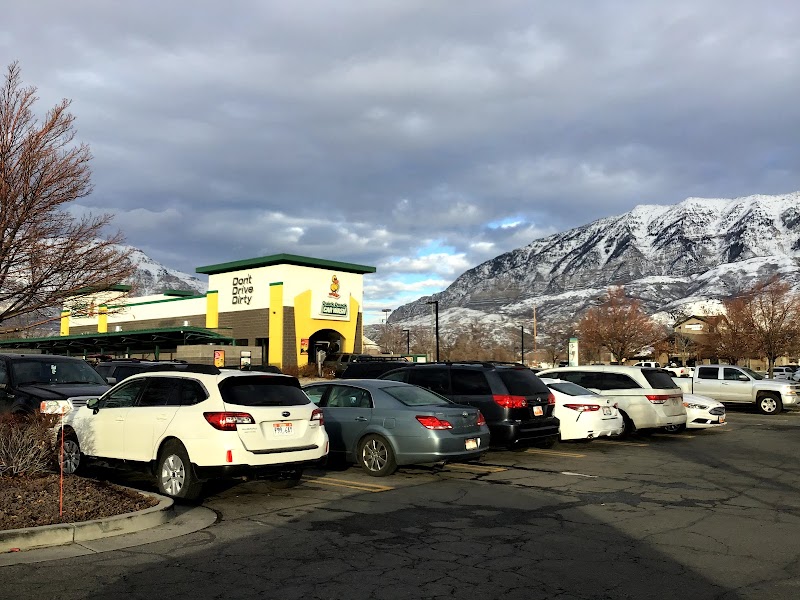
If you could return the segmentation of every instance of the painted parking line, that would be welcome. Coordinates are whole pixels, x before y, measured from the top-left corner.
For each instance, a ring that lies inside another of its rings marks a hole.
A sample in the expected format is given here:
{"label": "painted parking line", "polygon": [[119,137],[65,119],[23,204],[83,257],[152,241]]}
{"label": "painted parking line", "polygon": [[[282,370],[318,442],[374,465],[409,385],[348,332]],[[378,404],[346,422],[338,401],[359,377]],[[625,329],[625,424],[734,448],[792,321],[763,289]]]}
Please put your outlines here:
{"label": "painted parking line", "polygon": [[456,463],[448,463],[446,469],[453,469],[479,473],[496,473],[509,470],[504,467],[499,467],[479,465],[472,465]]}
{"label": "painted parking line", "polygon": [[539,454],[555,456],[578,458],[582,458],[586,456],[585,454],[567,452],[563,451],[555,450],[541,449],[533,448],[525,449],[525,453],[534,454]]}
{"label": "painted parking line", "polygon": [[302,480],[319,484],[337,487],[342,487],[351,489],[355,489],[360,491],[379,492],[389,491],[395,489],[394,487],[361,482],[357,482],[346,480],[324,477],[305,476]]}
{"label": "painted parking line", "polygon": [[591,444],[604,444],[619,445],[639,447],[646,447],[650,445],[646,443],[640,443],[623,441],[619,440],[594,440]]}
{"label": "painted parking line", "polygon": [[689,435],[685,434],[677,435],[669,433],[652,433],[651,436],[654,437],[659,437],[677,439],[691,439],[695,437],[694,435]]}

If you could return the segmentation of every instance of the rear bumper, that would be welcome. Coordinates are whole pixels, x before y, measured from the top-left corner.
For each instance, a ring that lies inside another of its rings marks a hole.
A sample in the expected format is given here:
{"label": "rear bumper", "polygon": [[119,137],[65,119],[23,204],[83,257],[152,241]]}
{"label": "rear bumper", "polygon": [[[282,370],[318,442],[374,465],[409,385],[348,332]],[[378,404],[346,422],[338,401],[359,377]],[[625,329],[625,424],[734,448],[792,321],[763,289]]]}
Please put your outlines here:
{"label": "rear bumper", "polygon": [[[397,464],[401,465],[433,463],[445,461],[455,461],[474,460],[487,451],[490,445],[490,434],[486,432],[477,432],[473,434],[432,436],[426,439],[420,438],[396,438],[392,440]],[[477,448],[470,450],[466,449],[466,439],[476,440]]]}
{"label": "rear bumper", "polygon": [[194,465],[194,469],[195,473],[199,479],[205,479],[228,478],[246,476],[258,477],[259,476],[273,476],[301,469],[319,467],[323,467],[328,456],[324,456],[320,459],[260,466],[244,465],[202,466]]}
{"label": "rear bumper", "polygon": [[555,417],[546,417],[538,420],[525,422],[513,422],[509,421],[489,424],[492,446],[506,446],[521,441],[557,441],[559,437],[559,420]]}

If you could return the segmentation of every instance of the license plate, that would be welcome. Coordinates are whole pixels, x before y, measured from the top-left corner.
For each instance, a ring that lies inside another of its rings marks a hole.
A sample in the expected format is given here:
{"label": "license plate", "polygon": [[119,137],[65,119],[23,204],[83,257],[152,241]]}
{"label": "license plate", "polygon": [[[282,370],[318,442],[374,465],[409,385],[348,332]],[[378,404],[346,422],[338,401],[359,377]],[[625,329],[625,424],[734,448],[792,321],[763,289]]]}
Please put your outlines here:
{"label": "license plate", "polygon": [[273,423],[273,432],[275,436],[290,435],[293,433],[293,423],[289,422],[284,422],[280,423]]}
{"label": "license plate", "polygon": [[604,415],[609,415],[609,417],[612,413],[611,408],[609,407],[602,407],[603,416]]}
{"label": "license plate", "polygon": [[480,443],[480,439],[466,439],[465,442],[465,449],[468,450],[473,450],[478,448]]}
{"label": "license plate", "polygon": [[543,414],[543,408],[540,406],[534,406],[533,408],[533,412],[534,416],[542,416]]}

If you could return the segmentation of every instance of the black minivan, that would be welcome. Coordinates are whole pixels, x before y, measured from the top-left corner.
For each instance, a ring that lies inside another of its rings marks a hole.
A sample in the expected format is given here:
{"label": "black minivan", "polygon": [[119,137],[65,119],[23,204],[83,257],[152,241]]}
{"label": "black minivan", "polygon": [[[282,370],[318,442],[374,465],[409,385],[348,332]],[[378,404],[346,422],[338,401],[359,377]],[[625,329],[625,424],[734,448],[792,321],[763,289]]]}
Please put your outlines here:
{"label": "black minivan", "polygon": [[555,398],[547,387],[529,368],[517,363],[459,361],[439,363],[412,363],[384,374],[377,378],[405,382],[429,389],[459,404],[474,406],[481,411],[490,430],[492,445],[516,448],[530,444],[539,447],[551,447],[559,440],[559,419],[554,416]]}

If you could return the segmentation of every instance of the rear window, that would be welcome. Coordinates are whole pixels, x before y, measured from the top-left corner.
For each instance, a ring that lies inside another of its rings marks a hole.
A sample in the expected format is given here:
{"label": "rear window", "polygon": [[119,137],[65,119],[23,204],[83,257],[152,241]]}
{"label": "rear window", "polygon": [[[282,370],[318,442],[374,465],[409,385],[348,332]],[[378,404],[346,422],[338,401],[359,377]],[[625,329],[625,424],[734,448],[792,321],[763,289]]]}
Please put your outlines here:
{"label": "rear window", "polygon": [[514,395],[523,396],[548,395],[549,391],[547,387],[530,369],[521,368],[519,369],[497,369],[497,373],[507,388],[510,395]]}
{"label": "rear window", "polygon": [[452,403],[445,398],[426,389],[413,386],[394,386],[381,388],[385,393],[391,396],[405,405],[411,406],[448,405]]}
{"label": "rear window", "polygon": [[219,385],[220,392],[223,400],[226,404],[233,404],[241,406],[291,406],[302,405],[311,403],[310,399],[300,388],[296,379],[287,377],[230,377],[223,380]]}
{"label": "rear window", "polygon": [[648,382],[651,388],[658,389],[679,389],[679,387],[672,378],[671,374],[668,371],[660,370],[642,369],[642,374]]}
{"label": "rear window", "polygon": [[567,381],[559,383],[554,383],[547,385],[552,389],[570,396],[591,395],[599,395],[594,392],[581,386],[570,382]]}

